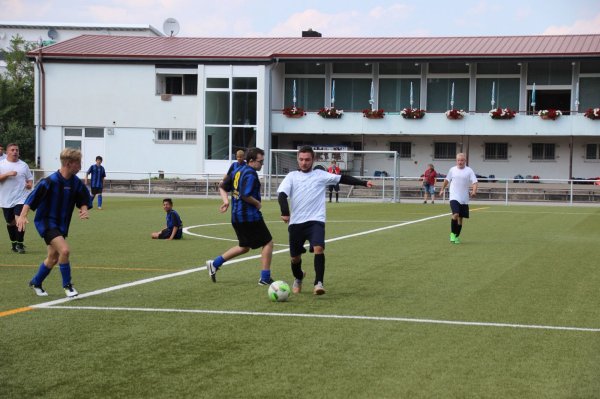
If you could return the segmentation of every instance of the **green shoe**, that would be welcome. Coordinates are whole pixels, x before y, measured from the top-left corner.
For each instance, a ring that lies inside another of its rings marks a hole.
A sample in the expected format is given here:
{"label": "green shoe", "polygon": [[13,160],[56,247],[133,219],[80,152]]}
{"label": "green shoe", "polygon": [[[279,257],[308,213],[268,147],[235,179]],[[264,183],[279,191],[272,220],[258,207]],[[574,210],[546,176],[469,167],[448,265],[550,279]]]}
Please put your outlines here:
{"label": "green shoe", "polygon": [[457,238],[456,237],[455,233],[450,233],[450,242],[453,243],[455,242]]}
{"label": "green shoe", "polygon": [[455,244],[460,244],[460,240],[459,237],[455,236],[454,243]]}

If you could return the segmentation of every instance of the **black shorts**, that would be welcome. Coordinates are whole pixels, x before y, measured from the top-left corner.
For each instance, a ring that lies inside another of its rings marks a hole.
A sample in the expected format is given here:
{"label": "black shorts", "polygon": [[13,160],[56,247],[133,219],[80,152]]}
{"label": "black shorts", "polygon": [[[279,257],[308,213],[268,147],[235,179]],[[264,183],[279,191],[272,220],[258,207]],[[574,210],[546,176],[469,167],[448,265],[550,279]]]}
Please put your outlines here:
{"label": "black shorts", "polygon": [[457,201],[453,199],[450,203],[451,210],[453,214],[458,214],[460,217],[465,218],[469,218],[469,205],[467,204],[461,204]]}
{"label": "black shorts", "polygon": [[19,204],[14,207],[10,208],[3,208],[3,212],[5,220],[7,224],[10,224],[15,222],[15,218],[19,216],[21,213],[23,206],[23,204]]}
{"label": "black shorts", "polygon": [[339,192],[340,189],[339,184],[335,184],[337,185],[330,185],[328,186],[329,192],[332,192],[334,190],[337,192]]}
{"label": "black shorts", "polygon": [[262,247],[272,241],[272,236],[265,223],[262,219],[259,221],[253,222],[231,223],[236,233],[238,240],[238,245],[241,247],[255,249]]}
{"label": "black shorts", "polygon": [[[166,229],[161,230],[160,235],[159,233],[158,239],[167,239],[171,237],[172,231],[173,230],[169,229],[165,228]],[[175,239],[181,239],[182,237],[182,228],[179,228],[174,238]]]}
{"label": "black shorts", "polygon": [[49,245],[53,239],[59,236],[66,238],[66,236],[61,233],[58,229],[48,229],[43,236],[43,238],[46,244]]}
{"label": "black shorts", "polygon": [[308,240],[311,248],[318,246],[325,247],[325,223],[316,221],[310,221],[300,224],[293,224],[288,226],[290,254],[292,258],[300,255],[305,252],[304,247],[304,243]]}
{"label": "black shorts", "polygon": [[98,188],[96,188],[92,187],[91,190],[92,195],[102,194],[103,190],[103,188],[102,187]]}

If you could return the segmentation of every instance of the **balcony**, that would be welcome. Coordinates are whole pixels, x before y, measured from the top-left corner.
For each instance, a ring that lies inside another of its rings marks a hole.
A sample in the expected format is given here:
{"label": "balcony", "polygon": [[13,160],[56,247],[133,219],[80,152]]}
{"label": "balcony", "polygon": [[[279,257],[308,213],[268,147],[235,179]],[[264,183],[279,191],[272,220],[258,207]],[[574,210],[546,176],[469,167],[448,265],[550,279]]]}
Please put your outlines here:
{"label": "balcony", "polygon": [[427,113],[423,119],[417,120],[404,119],[399,113],[387,113],[383,119],[366,119],[361,112],[345,112],[341,119],[324,119],[315,112],[308,112],[303,118],[288,118],[278,110],[272,112],[272,133],[285,134],[364,134],[368,135],[387,134],[414,135],[446,135],[527,136],[600,136],[600,120],[591,120],[584,117],[582,112],[575,115],[564,115],[555,120],[544,120],[536,115],[517,114],[515,118],[508,120],[492,120],[488,113],[468,114],[461,120],[448,120],[444,113]]}

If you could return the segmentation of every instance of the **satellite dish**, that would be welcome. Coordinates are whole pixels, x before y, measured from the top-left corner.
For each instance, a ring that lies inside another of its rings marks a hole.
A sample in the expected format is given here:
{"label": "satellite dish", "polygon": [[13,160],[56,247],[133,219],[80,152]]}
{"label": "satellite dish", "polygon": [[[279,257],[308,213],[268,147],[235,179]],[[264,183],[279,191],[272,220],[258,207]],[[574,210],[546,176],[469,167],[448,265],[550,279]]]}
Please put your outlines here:
{"label": "satellite dish", "polygon": [[163,31],[166,35],[171,37],[175,36],[179,33],[180,27],[179,22],[174,18],[168,18],[164,21],[163,26]]}
{"label": "satellite dish", "polygon": [[47,33],[48,37],[53,40],[54,40],[58,37],[58,33],[55,28],[50,28]]}

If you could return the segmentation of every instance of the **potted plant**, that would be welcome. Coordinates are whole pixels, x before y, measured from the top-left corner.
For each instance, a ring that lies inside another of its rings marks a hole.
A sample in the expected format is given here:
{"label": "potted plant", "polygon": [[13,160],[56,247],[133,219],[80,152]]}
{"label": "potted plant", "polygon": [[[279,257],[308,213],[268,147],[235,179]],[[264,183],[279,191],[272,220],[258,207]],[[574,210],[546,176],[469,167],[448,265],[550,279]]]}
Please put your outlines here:
{"label": "potted plant", "polygon": [[538,115],[543,119],[548,119],[555,120],[562,115],[562,111],[553,109],[549,109],[547,110],[539,110]]}
{"label": "potted plant", "polygon": [[590,108],[584,113],[584,117],[594,120],[600,119],[600,108]]}
{"label": "potted plant", "polygon": [[381,119],[383,118],[385,114],[383,109],[371,110],[373,109],[365,109],[361,112],[363,112],[363,116],[369,119]]}
{"label": "potted plant", "polygon": [[401,111],[401,116],[405,119],[422,119],[425,115],[426,111],[421,109],[405,108]]}
{"label": "potted plant", "polygon": [[516,111],[514,111],[508,108],[497,108],[489,111],[489,114],[492,119],[511,119],[515,117],[516,113]]}
{"label": "potted plant", "polygon": [[303,108],[293,106],[295,107],[288,107],[283,109],[283,114],[288,117],[291,118],[299,118],[305,115],[307,115],[306,114]]}
{"label": "potted plant", "polygon": [[466,114],[467,113],[463,110],[452,109],[447,111],[446,110],[445,114],[448,119],[454,119],[452,120],[462,119]]}
{"label": "potted plant", "polygon": [[334,107],[324,107],[319,110],[318,113],[321,117],[328,119],[337,119],[341,118],[343,114],[343,110],[339,110]]}

